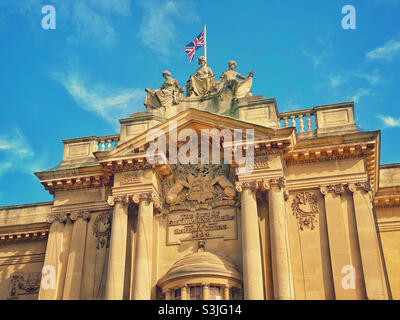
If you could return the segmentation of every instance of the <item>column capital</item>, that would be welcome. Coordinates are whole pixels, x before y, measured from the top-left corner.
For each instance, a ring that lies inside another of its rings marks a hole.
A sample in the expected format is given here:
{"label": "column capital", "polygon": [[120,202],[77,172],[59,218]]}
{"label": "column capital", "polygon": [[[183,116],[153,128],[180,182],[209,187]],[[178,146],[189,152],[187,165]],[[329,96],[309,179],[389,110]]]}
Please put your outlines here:
{"label": "column capital", "polygon": [[278,187],[281,189],[285,188],[286,184],[286,179],[283,177],[279,177],[275,178],[263,179],[262,181],[262,185],[264,189],[268,190],[272,187]]}
{"label": "column capital", "polygon": [[107,200],[108,205],[113,206],[117,203],[126,203],[127,201],[127,197],[124,195],[115,195],[113,196],[109,196]]}
{"label": "column capital", "polygon": [[235,183],[235,187],[236,189],[239,193],[243,191],[245,189],[249,189],[253,191],[256,191],[254,190],[258,189],[258,184],[256,180],[252,180],[254,181],[239,181]]}
{"label": "column capital", "polygon": [[56,221],[60,222],[61,223],[65,223],[67,220],[67,213],[65,212],[55,212],[48,214],[47,218],[47,222],[51,224]]}
{"label": "column capital", "polygon": [[80,218],[82,218],[84,220],[88,220],[90,219],[90,215],[89,211],[75,211],[71,213],[70,216],[71,221],[75,222],[76,221]]}
{"label": "column capital", "polygon": [[137,205],[142,201],[148,201],[153,203],[154,207],[154,208],[159,209],[161,206],[161,201],[159,197],[156,193],[152,192],[139,192],[137,193],[109,196],[107,202],[110,206],[114,206],[116,202],[121,202],[127,205],[131,203],[133,203]]}
{"label": "column capital", "polygon": [[337,185],[332,185],[320,186],[320,191],[323,196],[327,195],[330,192],[335,192],[336,194],[340,194],[344,193],[344,185],[342,184],[335,184]]}
{"label": "column capital", "polygon": [[362,190],[367,193],[371,191],[372,189],[370,183],[367,181],[363,182],[349,183],[348,186],[348,190],[352,193],[353,193],[358,190]]}

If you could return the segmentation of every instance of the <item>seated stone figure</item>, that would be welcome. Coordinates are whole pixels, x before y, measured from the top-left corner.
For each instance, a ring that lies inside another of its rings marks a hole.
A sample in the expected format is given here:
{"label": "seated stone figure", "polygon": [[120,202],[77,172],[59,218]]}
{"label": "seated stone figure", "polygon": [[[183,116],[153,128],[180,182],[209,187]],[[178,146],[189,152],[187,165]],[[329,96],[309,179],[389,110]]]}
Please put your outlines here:
{"label": "seated stone figure", "polygon": [[171,77],[171,73],[168,71],[164,71],[162,75],[166,79],[159,89],[153,90],[146,88],[147,95],[145,99],[144,104],[147,110],[157,109],[163,107],[164,109],[180,102],[180,100],[183,96],[184,88],[179,86],[179,84],[177,80]]}
{"label": "seated stone figure", "polygon": [[[252,81],[254,74],[252,71],[249,71],[249,75],[250,76],[246,77],[233,70],[237,67],[237,63],[234,61],[228,61],[228,70],[223,73],[220,78],[215,84],[216,87],[220,93],[222,93],[227,90],[230,90],[233,94],[233,98],[240,98],[245,97],[251,95],[250,90],[252,85]],[[239,81],[239,79],[243,81]]]}
{"label": "seated stone figure", "polygon": [[187,97],[199,96],[203,96],[209,94],[212,90],[214,86],[214,78],[215,76],[212,71],[211,68],[206,65],[206,58],[202,55],[198,60],[198,64],[201,66],[195,71],[194,75],[190,75],[190,79],[187,83]]}

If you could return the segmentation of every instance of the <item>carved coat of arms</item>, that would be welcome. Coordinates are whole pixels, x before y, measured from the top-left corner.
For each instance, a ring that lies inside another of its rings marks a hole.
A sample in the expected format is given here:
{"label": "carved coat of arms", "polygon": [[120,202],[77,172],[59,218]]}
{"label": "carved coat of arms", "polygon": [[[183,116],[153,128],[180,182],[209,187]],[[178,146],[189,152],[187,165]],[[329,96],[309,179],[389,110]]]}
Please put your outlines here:
{"label": "carved coat of arms", "polygon": [[318,203],[314,195],[308,192],[300,192],[296,194],[291,206],[293,211],[293,213],[296,217],[298,221],[299,229],[303,231],[306,227],[311,230],[314,230],[317,217],[319,213]]}
{"label": "carved coat of arms", "polygon": [[211,208],[221,205],[231,205],[235,203],[234,199],[236,195],[236,191],[234,185],[228,178],[229,170],[229,166],[225,165],[208,165],[204,164],[190,165],[183,165],[179,164],[174,169],[174,174],[169,177],[164,183],[165,204],[170,211],[177,210],[193,210]]}

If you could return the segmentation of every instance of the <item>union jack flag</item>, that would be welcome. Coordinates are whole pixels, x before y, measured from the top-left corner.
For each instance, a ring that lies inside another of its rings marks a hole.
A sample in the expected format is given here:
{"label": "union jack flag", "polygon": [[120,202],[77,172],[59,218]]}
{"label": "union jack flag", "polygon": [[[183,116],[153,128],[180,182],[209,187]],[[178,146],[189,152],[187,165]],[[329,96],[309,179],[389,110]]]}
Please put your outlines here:
{"label": "union jack flag", "polygon": [[189,62],[191,62],[193,58],[196,51],[203,46],[204,46],[204,29],[193,41],[186,45],[184,49],[186,52],[190,60]]}

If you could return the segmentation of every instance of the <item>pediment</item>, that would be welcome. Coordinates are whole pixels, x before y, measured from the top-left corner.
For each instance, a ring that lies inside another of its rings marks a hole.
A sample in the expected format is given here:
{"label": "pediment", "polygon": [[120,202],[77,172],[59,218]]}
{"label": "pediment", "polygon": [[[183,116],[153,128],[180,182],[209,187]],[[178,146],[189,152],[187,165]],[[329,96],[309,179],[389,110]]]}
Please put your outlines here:
{"label": "pediment", "polygon": [[288,145],[293,146],[296,137],[294,128],[283,128],[279,129],[269,128],[229,117],[205,111],[194,109],[188,109],[178,114],[164,122],[118,145],[114,148],[108,151],[100,151],[93,153],[99,162],[119,161],[128,158],[140,158],[145,156],[147,149],[153,140],[148,141],[148,136],[151,132],[160,131],[165,134],[167,145],[169,140],[170,133],[170,129],[175,127],[178,133],[186,129],[191,129],[197,133],[200,140],[202,130],[209,130],[210,134],[214,128],[220,131],[226,129],[232,131],[232,138],[234,130],[242,130],[243,140],[246,138],[246,129],[254,129],[255,142],[282,141]]}

